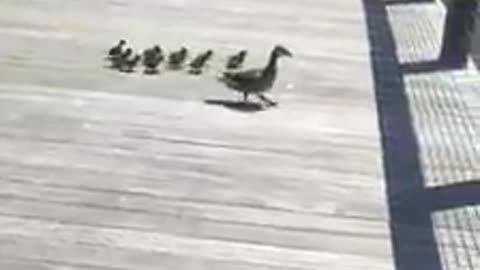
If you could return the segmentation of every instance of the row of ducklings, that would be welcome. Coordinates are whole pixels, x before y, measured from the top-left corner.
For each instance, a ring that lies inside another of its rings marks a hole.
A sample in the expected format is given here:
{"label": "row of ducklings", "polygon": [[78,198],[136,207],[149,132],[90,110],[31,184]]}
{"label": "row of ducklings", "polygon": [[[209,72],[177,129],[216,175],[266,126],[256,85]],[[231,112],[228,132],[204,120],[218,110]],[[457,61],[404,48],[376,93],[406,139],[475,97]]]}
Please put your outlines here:
{"label": "row of ducklings", "polygon": [[[188,54],[188,48],[182,47],[177,51],[173,51],[167,56],[162,48],[158,45],[146,49],[140,54],[134,54],[133,49],[129,47],[125,48],[128,43],[122,39],[108,51],[107,59],[111,62],[111,67],[119,70],[123,72],[134,72],[135,68],[142,62],[145,74],[154,74],[158,73],[158,66],[166,60],[168,69],[176,70],[181,69],[187,60]],[[208,61],[213,57],[213,50],[208,50],[199,54],[188,64],[189,68],[189,73],[197,75],[201,74]],[[229,57],[227,62],[225,68],[229,70],[237,69],[241,67],[247,54],[247,50],[241,50],[241,51]]]}

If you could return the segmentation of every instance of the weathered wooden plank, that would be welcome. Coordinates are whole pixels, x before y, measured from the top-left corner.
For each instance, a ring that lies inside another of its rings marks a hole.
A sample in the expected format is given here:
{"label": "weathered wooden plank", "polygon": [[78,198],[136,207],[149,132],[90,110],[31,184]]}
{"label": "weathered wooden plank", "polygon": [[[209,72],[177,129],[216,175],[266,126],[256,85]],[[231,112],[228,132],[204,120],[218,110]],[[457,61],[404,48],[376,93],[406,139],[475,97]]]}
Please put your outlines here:
{"label": "weathered wooden plank", "polygon": [[[0,213],[27,217],[46,218],[54,221],[69,222],[101,227],[110,227],[131,230],[144,230],[161,232],[176,235],[182,235],[188,237],[222,239],[228,241],[245,242],[258,244],[324,251],[334,251],[354,254],[383,257],[388,255],[388,251],[379,249],[389,235],[379,235],[378,231],[386,230],[379,221],[358,221],[352,218],[343,221],[339,218],[329,217],[316,217],[322,224],[315,227],[306,228],[290,227],[285,225],[267,224],[258,223],[243,219],[228,218],[217,218],[206,215],[199,210],[200,206],[171,211],[167,208],[145,210],[140,207],[123,207],[114,201],[110,205],[97,203],[64,201],[56,199],[37,199],[33,196],[23,195],[5,195],[1,194],[0,200],[3,204],[0,208]],[[234,208],[229,210],[238,212],[242,215],[242,211]],[[272,215],[272,211],[264,211],[266,215]],[[358,245],[362,245],[366,249],[358,250]],[[147,206],[155,208],[154,204]],[[291,215],[294,219],[298,215]]]}
{"label": "weathered wooden plank", "polygon": [[[132,270],[169,269],[176,267],[183,269],[225,269],[225,268],[238,270],[251,269],[267,270],[274,269],[305,269],[278,266],[274,267],[267,265],[252,263],[246,263],[242,261],[230,261],[210,259],[198,257],[186,256],[159,251],[157,252],[151,250],[147,252],[126,248],[114,248],[80,242],[76,243],[54,243],[33,238],[27,237],[8,237],[0,237],[4,244],[0,248],[0,259],[26,264],[32,264],[38,267],[49,267],[55,269],[62,268],[73,269]],[[18,250],[24,251],[20,254]]]}
{"label": "weathered wooden plank", "polygon": [[[335,253],[318,251],[301,250],[274,246],[210,239],[188,238],[155,232],[129,230],[114,228],[101,228],[79,225],[31,220],[26,224],[23,219],[0,217],[0,221],[3,229],[1,234],[6,237],[10,235],[15,236],[14,244],[21,243],[21,238],[33,238],[38,244],[45,243],[45,249],[49,246],[57,246],[56,250],[63,245],[67,247],[64,252],[66,256],[44,249],[41,256],[47,259],[58,258],[75,258],[79,252],[71,250],[77,246],[96,247],[103,249],[112,254],[124,250],[140,254],[144,253],[152,255],[164,253],[188,257],[195,259],[200,259],[268,266],[270,267],[310,269],[327,269],[327,266],[359,267],[370,264],[372,260],[378,261],[380,259],[344,254],[342,255],[343,261],[337,262]],[[12,254],[8,250],[8,240],[4,240],[3,254]],[[26,254],[39,255],[28,252],[28,244],[21,248]],[[86,249],[91,253],[98,253],[93,249]],[[89,259],[83,259],[87,261],[95,260],[95,258]],[[123,259],[126,254],[118,257]]]}
{"label": "weathered wooden plank", "polygon": [[[290,0],[278,2],[245,0],[221,1],[136,1],[9,0],[1,3],[0,34],[0,251],[0,266],[22,269],[56,269],[135,270],[164,269],[260,269],[392,269],[388,222],[383,191],[380,147],[375,114],[367,39],[361,2],[336,1]],[[217,82],[215,77],[229,54],[241,48],[249,48],[247,66],[263,65],[268,51],[276,43],[283,43],[295,52],[295,61],[282,62],[277,84],[271,95],[281,103],[278,108],[256,113],[244,113],[204,104],[205,99],[235,99],[236,95]],[[181,72],[165,72],[155,77],[118,74],[103,67],[102,58],[106,48],[118,38],[127,38],[137,51],[156,42],[170,50],[185,44],[196,52],[208,48],[215,49],[215,57],[205,77],[192,78]]]}

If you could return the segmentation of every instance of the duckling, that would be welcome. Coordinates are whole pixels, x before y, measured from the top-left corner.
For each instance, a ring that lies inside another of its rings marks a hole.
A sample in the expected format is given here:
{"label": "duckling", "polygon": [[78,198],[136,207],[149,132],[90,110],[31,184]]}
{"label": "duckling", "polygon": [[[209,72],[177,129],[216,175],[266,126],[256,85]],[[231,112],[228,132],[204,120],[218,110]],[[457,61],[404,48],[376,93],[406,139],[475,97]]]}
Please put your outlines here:
{"label": "duckling", "polygon": [[209,49],[205,52],[201,54],[200,54],[189,64],[190,68],[189,72],[190,74],[194,74],[196,75],[201,74],[202,70],[202,69],[207,62],[213,55],[213,51]]}
{"label": "duckling", "polygon": [[133,52],[134,51],[130,48],[127,48],[124,52],[119,55],[116,56],[111,59],[112,63],[112,68],[121,69],[126,60],[130,57]]}
{"label": "duckling", "polygon": [[144,51],[143,56],[143,64],[145,67],[145,73],[148,74],[158,73],[157,67],[164,59],[163,51],[159,45],[155,45],[152,49],[148,49]]}
{"label": "duckling", "polygon": [[236,69],[240,68],[244,61],[247,54],[247,51],[245,50],[241,50],[238,54],[232,55],[228,60],[226,67],[228,69]]}
{"label": "duckling", "polygon": [[144,50],[143,54],[144,64],[153,58],[154,58],[155,55],[163,53],[162,52],[162,48],[158,45],[156,45],[152,48],[151,48]]}
{"label": "duckling", "polygon": [[120,55],[122,53],[123,47],[124,46],[126,45],[126,41],[123,39],[121,39],[116,45],[109,49],[107,58],[111,58]]}
{"label": "duckling", "polygon": [[263,93],[269,90],[273,87],[277,74],[277,62],[279,58],[284,56],[291,57],[293,56],[291,52],[281,45],[276,45],[272,51],[271,51],[269,60],[267,64],[264,68],[235,72],[224,72],[220,80],[225,83],[227,87],[236,91],[243,93],[244,97],[244,102],[247,102],[248,96],[250,94],[255,94],[263,101],[271,105],[276,105],[276,103],[263,95]]}
{"label": "duckling", "polygon": [[141,56],[138,54],[136,54],[133,58],[127,59],[126,58],[121,68],[121,71],[129,73],[134,71],[134,69],[138,64],[141,59]]}
{"label": "duckling", "polygon": [[170,68],[175,68],[173,69],[181,68],[181,66],[186,59],[188,54],[188,52],[187,48],[183,47],[181,47],[181,49],[179,51],[173,52],[169,55],[168,63],[169,63]]}

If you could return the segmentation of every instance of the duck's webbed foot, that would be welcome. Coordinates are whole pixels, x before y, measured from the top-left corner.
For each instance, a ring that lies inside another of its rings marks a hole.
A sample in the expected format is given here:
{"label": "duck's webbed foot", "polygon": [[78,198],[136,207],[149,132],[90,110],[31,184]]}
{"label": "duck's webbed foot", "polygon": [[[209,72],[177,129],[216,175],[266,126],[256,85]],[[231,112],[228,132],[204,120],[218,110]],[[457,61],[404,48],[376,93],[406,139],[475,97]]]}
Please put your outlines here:
{"label": "duck's webbed foot", "polygon": [[278,103],[266,97],[265,95],[261,94],[257,94],[257,95],[260,99],[261,100],[266,103],[270,106],[276,106]]}

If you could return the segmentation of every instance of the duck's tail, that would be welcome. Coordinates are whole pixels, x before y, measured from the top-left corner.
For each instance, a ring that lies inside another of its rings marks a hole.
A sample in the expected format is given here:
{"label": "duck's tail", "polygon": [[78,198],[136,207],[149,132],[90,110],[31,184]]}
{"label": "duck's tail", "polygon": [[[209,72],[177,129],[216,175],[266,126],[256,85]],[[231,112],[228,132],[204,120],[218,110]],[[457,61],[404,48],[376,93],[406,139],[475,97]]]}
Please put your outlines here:
{"label": "duck's tail", "polygon": [[235,72],[231,71],[224,71],[222,74],[224,78],[230,80],[234,79],[235,75]]}
{"label": "duck's tail", "polygon": [[218,78],[219,81],[223,83],[230,88],[231,88],[235,90],[241,89],[240,88],[237,81],[234,78],[235,74],[232,72],[230,72],[226,71],[228,72],[223,72]]}
{"label": "duck's tail", "polygon": [[225,71],[221,73],[217,76],[217,79],[221,82],[228,82],[231,78],[231,73],[227,71]]}

